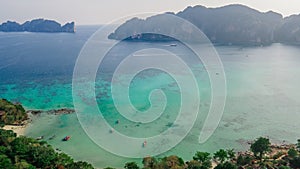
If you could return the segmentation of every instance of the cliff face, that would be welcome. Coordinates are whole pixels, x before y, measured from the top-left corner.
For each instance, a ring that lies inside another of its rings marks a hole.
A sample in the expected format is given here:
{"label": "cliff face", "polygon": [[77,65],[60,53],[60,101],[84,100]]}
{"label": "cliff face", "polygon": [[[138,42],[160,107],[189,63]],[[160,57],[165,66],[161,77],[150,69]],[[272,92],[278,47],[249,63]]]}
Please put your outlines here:
{"label": "cliff face", "polygon": [[19,24],[15,22],[8,21],[0,25],[0,31],[7,32],[20,32],[24,31],[31,32],[65,32],[74,33],[75,31],[75,24],[74,22],[68,23],[62,26],[58,23],[56,21],[40,19],[35,19],[35,20],[24,22],[26,23],[20,24]]}
{"label": "cliff face", "polygon": [[[205,33],[208,38],[214,43],[231,44],[260,45],[264,45],[277,42],[286,43],[300,43],[300,15],[285,18],[280,14],[271,11],[264,13],[258,11],[242,5],[231,5],[218,8],[207,8],[202,6],[188,7],[183,11],[173,15],[183,18],[192,23]],[[180,25],[173,24],[164,19],[165,14],[155,15],[144,20],[136,18],[131,19],[122,25],[111,34],[108,38],[121,40],[132,36],[137,32],[146,32],[153,31],[159,34],[159,30],[164,29],[168,29],[169,31],[174,33],[180,29]],[[143,35],[136,36],[143,40],[148,40]],[[151,36],[151,41],[155,40],[155,36]],[[156,35],[156,40],[160,40],[160,37]],[[187,41],[189,37],[183,37]],[[188,36],[192,37],[192,33]]]}
{"label": "cliff face", "polygon": [[281,25],[275,32],[274,37],[277,42],[286,43],[284,42],[295,43],[300,43],[300,15],[292,15],[292,16],[285,18],[284,19]]}
{"label": "cliff face", "polygon": [[247,7],[239,5],[230,5],[224,7],[212,9],[196,6],[197,7],[188,8],[182,12],[178,13],[177,16],[181,17],[193,23],[204,32],[211,41],[217,43],[230,44],[268,44],[273,42],[273,33],[278,26],[279,26],[283,19],[281,15],[273,12],[263,13]]}

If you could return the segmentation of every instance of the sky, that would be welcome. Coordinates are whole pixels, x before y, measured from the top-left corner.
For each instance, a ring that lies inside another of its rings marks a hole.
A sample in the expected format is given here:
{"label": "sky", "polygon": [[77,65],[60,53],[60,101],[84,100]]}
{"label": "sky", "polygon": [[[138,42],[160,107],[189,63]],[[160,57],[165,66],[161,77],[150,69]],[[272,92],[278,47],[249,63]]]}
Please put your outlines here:
{"label": "sky", "polygon": [[288,16],[294,14],[300,14],[300,0],[0,0],[0,23],[4,22],[8,20],[15,21],[22,23],[27,20],[31,20],[37,18],[43,18],[55,20],[63,24],[70,21],[75,21],[77,25],[96,25],[109,23],[122,17],[135,14],[148,12],[152,13],[175,12],[181,11],[188,6],[202,5],[208,7],[218,7],[230,4],[242,4],[258,10],[264,12],[271,10],[280,13],[285,16]]}

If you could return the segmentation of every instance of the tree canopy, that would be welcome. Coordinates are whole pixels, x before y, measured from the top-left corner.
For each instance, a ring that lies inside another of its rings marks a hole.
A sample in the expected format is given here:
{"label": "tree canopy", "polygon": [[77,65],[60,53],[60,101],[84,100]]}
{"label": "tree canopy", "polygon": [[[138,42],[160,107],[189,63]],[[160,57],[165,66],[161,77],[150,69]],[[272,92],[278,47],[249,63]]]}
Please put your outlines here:
{"label": "tree canopy", "polygon": [[54,150],[51,146],[46,143],[42,141],[38,141],[34,139],[23,136],[17,137],[15,133],[10,130],[6,130],[0,129],[0,169],[28,169],[43,168],[50,169],[54,168],[65,169],[93,169],[92,165],[86,162],[81,162],[83,161],[76,162],[69,156],[63,153],[59,153]]}
{"label": "tree canopy", "polygon": [[2,126],[8,124],[20,124],[29,117],[27,115],[25,111],[25,110],[22,105],[18,104],[14,104],[11,102],[5,99],[0,99],[0,125]]}
{"label": "tree canopy", "polygon": [[270,150],[270,146],[271,144],[268,138],[260,137],[255,141],[255,142],[251,144],[250,148],[252,152],[256,155],[258,155],[260,160],[262,160],[263,155]]}

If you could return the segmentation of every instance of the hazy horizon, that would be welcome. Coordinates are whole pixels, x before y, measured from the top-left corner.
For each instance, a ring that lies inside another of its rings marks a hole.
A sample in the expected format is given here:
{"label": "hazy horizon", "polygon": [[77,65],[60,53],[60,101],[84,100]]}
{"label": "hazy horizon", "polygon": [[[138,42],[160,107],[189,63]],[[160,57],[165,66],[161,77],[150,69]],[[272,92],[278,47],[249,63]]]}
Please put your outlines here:
{"label": "hazy horizon", "polygon": [[108,23],[125,16],[141,13],[153,13],[174,12],[176,13],[183,10],[189,6],[202,5],[208,7],[219,7],[231,4],[239,4],[248,6],[262,12],[273,11],[281,14],[285,17],[295,14],[300,14],[300,2],[295,0],[291,0],[288,2],[280,0],[275,0],[271,3],[257,0],[223,0],[222,2],[218,1],[204,0],[164,0],[164,3],[160,0],[131,0],[123,1],[113,0],[107,1],[91,0],[87,1],[71,0],[63,0],[65,1],[57,0],[45,1],[23,0],[25,1],[12,0],[8,1],[0,0],[1,4],[0,9],[0,23],[8,21],[6,20],[15,21],[21,23],[25,22],[25,21],[39,18],[43,18],[57,21],[63,24],[74,20],[77,25],[99,25]]}

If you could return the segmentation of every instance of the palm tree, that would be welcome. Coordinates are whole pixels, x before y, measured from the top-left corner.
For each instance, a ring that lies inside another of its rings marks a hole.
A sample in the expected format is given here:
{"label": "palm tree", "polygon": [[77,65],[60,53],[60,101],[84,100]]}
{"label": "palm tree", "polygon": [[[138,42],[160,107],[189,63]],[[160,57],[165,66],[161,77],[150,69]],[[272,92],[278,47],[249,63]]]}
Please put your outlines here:
{"label": "palm tree", "polygon": [[[210,153],[206,152],[201,152],[197,151],[193,158],[193,160],[194,160],[200,163],[200,165],[202,169],[206,169],[207,167],[207,169],[211,168],[212,164],[211,163],[211,158]],[[195,163],[191,161],[193,165]]]}
{"label": "palm tree", "polygon": [[214,153],[214,160],[215,158],[218,162],[219,160],[221,164],[223,164],[225,160],[229,159],[228,158],[228,154],[227,151],[223,150],[225,149],[220,149],[220,150]]}
{"label": "palm tree", "polygon": [[235,159],[235,154],[234,149],[227,149],[228,158],[232,160],[233,160],[234,157]]}

